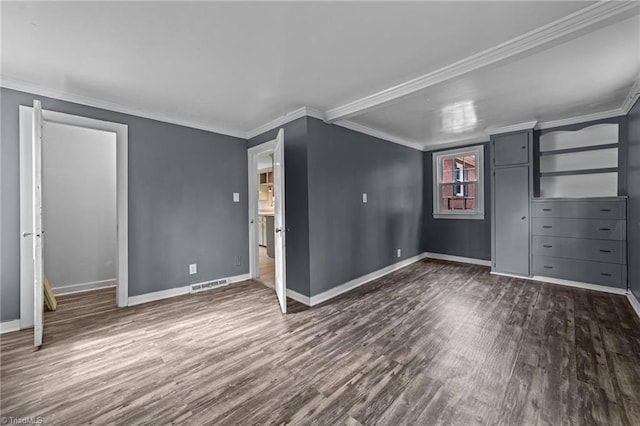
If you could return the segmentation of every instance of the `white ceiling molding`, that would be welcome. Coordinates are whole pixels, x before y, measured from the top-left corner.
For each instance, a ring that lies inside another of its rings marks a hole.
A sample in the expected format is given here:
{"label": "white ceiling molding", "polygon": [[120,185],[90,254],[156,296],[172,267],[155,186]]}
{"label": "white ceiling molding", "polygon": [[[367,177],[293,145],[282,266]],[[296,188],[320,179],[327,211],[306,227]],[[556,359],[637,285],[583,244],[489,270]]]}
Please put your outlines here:
{"label": "white ceiling molding", "polygon": [[635,80],[631,88],[629,93],[625,99],[620,109],[621,109],[622,113],[627,114],[631,109],[637,100],[640,96],[640,75],[638,75]]}
{"label": "white ceiling molding", "polygon": [[455,140],[451,140],[427,145],[423,147],[423,151],[432,151],[463,146],[468,145],[480,143],[487,143],[490,139],[488,135],[484,135],[480,136]]}
{"label": "white ceiling molding", "polygon": [[89,97],[72,94],[64,91],[45,88],[21,82],[3,77],[0,77],[0,87],[30,93],[35,95],[47,97],[78,104],[144,118],[155,120],[187,127],[235,137],[245,139],[245,133],[239,129],[227,128],[203,123],[181,120],[161,114],[134,108],[128,107],[118,104]]}
{"label": "white ceiling molding", "polygon": [[406,140],[389,134],[349,120],[346,120],[332,123],[333,124],[361,133],[391,142],[422,151],[425,147],[422,143]]}
{"label": "white ceiling molding", "polygon": [[284,115],[272,120],[249,131],[243,136],[247,139],[250,139],[275,128],[286,124],[302,117],[307,116],[319,119],[324,121],[324,115],[320,110],[305,106],[290,112]]}
{"label": "white ceiling molding", "polygon": [[617,15],[636,9],[635,13],[640,12],[640,3],[633,1],[627,2],[601,1],[534,30],[424,75],[341,106],[336,107],[326,111],[326,121],[333,122],[350,118],[368,111],[384,104],[412,94],[419,91],[478,69],[518,55],[581,30]]}
{"label": "white ceiling molding", "polygon": [[535,129],[539,130],[558,127],[563,126],[577,124],[597,120],[610,118],[625,115],[625,113],[620,109],[614,109],[597,113],[573,117],[557,120],[545,122],[538,123]]}
{"label": "white ceiling molding", "polygon": [[533,129],[537,125],[538,121],[530,121],[532,122],[527,122],[510,125],[497,128],[490,128],[485,131],[489,135],[500,134],[519,131]]}

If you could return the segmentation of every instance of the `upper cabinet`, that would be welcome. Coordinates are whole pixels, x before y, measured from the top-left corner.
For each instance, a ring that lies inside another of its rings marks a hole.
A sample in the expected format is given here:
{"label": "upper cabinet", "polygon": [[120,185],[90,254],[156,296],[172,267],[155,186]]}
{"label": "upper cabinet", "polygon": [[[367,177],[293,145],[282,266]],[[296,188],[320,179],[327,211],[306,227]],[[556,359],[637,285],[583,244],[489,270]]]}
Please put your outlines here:
{"label": "upper cabinet", "polygon": [[527,164],[529,160],[529,132],[520,132],[522,133],[517,133],[495,136],[493,137],[494,151],[494,166],[505,166],[523,164]]}
{"label": "upper cabinet", "polygon": [[542,131],[539,140],[539,183],[540,197],[547,198],[574,197],[602,197],[618,195],[619,149],[619,123],[601,123],[576,130]]}

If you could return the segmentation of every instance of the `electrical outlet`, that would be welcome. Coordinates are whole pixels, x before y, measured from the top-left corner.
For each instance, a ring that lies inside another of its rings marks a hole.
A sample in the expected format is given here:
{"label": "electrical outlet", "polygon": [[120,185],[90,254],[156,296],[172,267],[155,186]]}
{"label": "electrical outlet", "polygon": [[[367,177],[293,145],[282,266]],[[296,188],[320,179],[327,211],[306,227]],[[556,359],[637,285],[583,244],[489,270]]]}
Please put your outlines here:
{"label": "electrical outlet", "polygon": [[189,274],[196,274],[197,272],[197,264],[190,264],[189,267]]}
{"label": "electrical outlet", "polygon": [[362,201],[363,203],[367,203],[367,193],[363,193],[362,196]]}
{"label": "electrical outlet", "polygon": [[233,193],[233,202],[238,202],[240,201],[240,197],[239,193]]}
{"label": "electrical outlet", "polygon": [[397,250],[397,257],[400,258],[401,256],[401,250],[399,247]]}

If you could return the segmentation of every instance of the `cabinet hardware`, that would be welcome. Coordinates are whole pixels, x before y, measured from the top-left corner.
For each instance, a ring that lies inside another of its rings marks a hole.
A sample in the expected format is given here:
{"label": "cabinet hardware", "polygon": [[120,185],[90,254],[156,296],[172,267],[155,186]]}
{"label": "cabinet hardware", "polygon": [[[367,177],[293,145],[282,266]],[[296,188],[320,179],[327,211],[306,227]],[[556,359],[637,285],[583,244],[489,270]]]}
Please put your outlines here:
{"label": "cabinet hardware", "polygon": [[601,212],[611,212],[611,209],[600,209]]}
{"label": "cabinet hardware", "polygon": [[609,276],[609,277],[613,274],[608,273],[600,273],[600,275],[605,276]]}
{"label": "cabinet hardware", "polygon": [[521,220],[525,220],[526,218],[526,216],[522,216],[521,219]]}
{"label": "cabinet hardware", "polygon": [[549,269],[554,269],[552,268],[554,267],[550,266],[545,265],[544,268]]}
{"label": "cabinet hardware", "polygon": [[599,228],[600,231],[611,231],[611,229],[609,228]]}
{"label": "cabinet hardware", "polygon": [[611,250],[601,249],[598,251],[605,253],[611,253]]}
{"label": "cabinet hardware", "polygon": [[543,211],[552,211],[552,209],[550,208],[544,208]]}
{"label": "cabinet hardware", "polygon": [[547,229],[551,229],[553,227],[549,225],[544,225],[543,228]]}
{"label": "cabinet hardware", "polygon": [[544,248],[551,248],[554,246],[550,245],[543,245]]}

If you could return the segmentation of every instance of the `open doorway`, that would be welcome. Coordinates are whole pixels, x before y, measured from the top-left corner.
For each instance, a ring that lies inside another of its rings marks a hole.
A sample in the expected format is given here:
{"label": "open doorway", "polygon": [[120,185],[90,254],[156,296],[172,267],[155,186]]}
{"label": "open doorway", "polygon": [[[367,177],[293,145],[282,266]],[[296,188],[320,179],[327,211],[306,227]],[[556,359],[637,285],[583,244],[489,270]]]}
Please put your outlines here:
{"label": "open doorway", "polygon": [[108,291],[114,306],[127,306],[128,300],[127,125],[102,121],[50,111],[42,110],[39,101],[35,101],[33,107],[20,106],[20,171],[21,251],[20,318],[21,328],[34,327],[34,344],[38,347],[42,343],[43,329],[43,287],[45,279],[49,282],[55,294],[59,295],[101,289]]}
{"label": "open doorway", "polygon": [[286,237],[285,214],[284,131],[279,129],[276,139],[248,149],[249,211],[250,224],[249,229],[249,239],[250,271],[251,277],[274,289],[282,312],[286,314]]}

